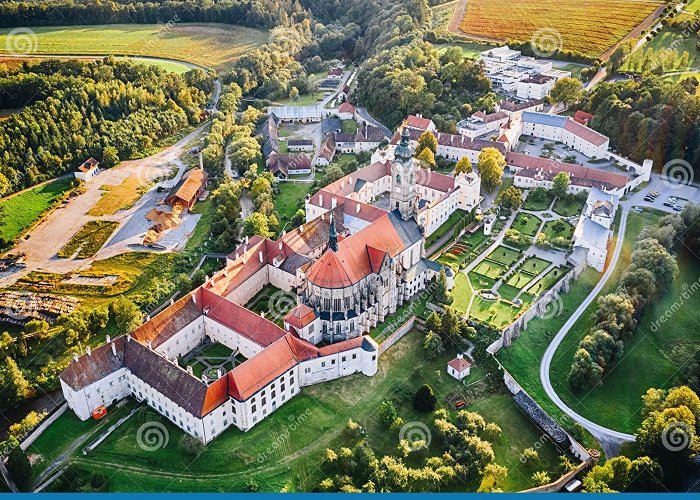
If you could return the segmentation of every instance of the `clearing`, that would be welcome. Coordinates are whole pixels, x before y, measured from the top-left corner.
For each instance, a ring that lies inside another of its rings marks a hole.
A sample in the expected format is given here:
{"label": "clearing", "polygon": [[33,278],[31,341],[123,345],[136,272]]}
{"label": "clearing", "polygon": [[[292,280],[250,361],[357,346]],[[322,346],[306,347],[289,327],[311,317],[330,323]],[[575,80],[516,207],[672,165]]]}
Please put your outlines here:
{"label": "clearing", "polygon": [[104,193],[94,206],[86,214],[95,216],[112,215],[119,210],[130,208],[143,194],[145,190],[137,175],[131,175],[118,185],[104,185],[100,188]]}
{"label": "clearing", "polygon": [[466,8],[459,29],[463,34],[487,40],[504,42],[509,40],[528,44],[534,37],[543,41],[552,41],[564,51],[579,53],[591,58],[598,58],[620,41],[660,7],[661,2],[650,0],[591,0],[584,2],[577,0],[565,0],[545,2],[538,0],[513,0],[507,3],[507,9],[500,0],[466,0]]}
{"label": "clearing", "polygon": [[119,225],[118,221],[107,221],[99,220],[97,221],[90,221],[83,225],[80,229],[63,248],[59,251],[57,255],[64,258],[71,258],[78,252],[75,258],[87,258],[92,256],[97,253]]}
{"label": "clearing", "polygon": [[[219,24],[178,23],[171,26],[155,25],[133,25],[119,24],[103,26],[39,27],[31,28],[36,36],[36,53],[50,55],[102,55],[106,54],[140,56],[151,56],[186,61],[205,67],[223,71],[230,69],[234,61],[248,51],[268,41],[268,35],[266,31],[238,26]],[[12,29],[0,29],[0,54],[7,53],[6,46],[7,35]]]}

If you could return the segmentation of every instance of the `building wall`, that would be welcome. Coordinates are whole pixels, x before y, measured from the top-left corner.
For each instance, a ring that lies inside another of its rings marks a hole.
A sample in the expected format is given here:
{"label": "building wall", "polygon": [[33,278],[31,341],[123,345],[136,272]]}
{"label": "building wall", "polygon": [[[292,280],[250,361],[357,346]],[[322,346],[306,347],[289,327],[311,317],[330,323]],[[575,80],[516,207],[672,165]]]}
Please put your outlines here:
{"label": "building wall", "polygon": [[200,316],[166,341],[159,345],[155,350],[170,359],[184,355],[192,350],[204,340],[205,332],[204,320]]}
{"label": "building wall", "polygon": [[[244,286],[239,286],[229,294],[226,298],[237,304],[245,306],[254,296],[262,290],[264,286],[270,283],[269,270],[269,265],[265,265],[247,280],[245,282]],[[267,258],[264,255],[263,258]]]}
{"label": "building wall", "polygon": [[210,338],[213,342],[218,342],[235,351],[239,351],[245,358],[250,358],[262,351],[263,347],[240,333],[208,317],[204,317],[205,332],[206,336]]}
{"label": "building wall", "polygon": [[126,378],[129,371],[125,367],[112,373],[100,380],[76,392],[62,380],[60,382],[68,407],[83,421],[91,417],[91,412],[100,406],[108,407],[127,396],[129,393],[127,386]]}

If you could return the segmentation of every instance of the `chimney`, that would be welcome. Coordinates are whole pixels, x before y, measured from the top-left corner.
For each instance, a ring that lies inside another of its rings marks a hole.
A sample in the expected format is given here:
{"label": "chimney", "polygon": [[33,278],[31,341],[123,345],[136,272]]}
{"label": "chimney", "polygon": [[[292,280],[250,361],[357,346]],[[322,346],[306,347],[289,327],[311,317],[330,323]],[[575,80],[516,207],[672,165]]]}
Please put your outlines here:
{"label": "chimney", "polygon": [[264,262],[263,253],[262,251],[259,251],[259,259],[260,263],[263,263]]}
{"label": "chimney", "polygon": [[91,349],[88,345],[86,348],[86,352],[88,356],[91,356]]}
{"label": "chimney", "polygon": [[196,296],[193,292],[191,295],[193,303],[196,304]]}
{"label": "chimney", "polygon": [[218,368],[217,371],[217,379],[223,378],[224,372],[223,368]]}
{"label": "chimney", "polygon": [[208,382],[208,378],[206,374],[203,373],[201,376],[201,378],[202,382],[206,384]]}
{"label": "chimney", "polygon": [[282,241],[279,241],[278,246],[278,250],[281,251],[283,247],[283,245]]}
{"label": "chimney", "polygon": [[110,343],[111,342],[111,338],[110,335],[106,335],[106,343]]}
{"label": "chimney", "polygon": [[457,355],[457,359],[463,359],[463,355],[462,353],[458,353]]}
{"label": "chimney", "polygon": [[260,315],[262,318],[265,318],[265,313],[266,312],[262,311],[261,310]]}
{"label": "chimney", "polygon": [[127,343],[128,342],[132,341],[131,340],[131,336],[130,334],[126,334]]}
{"label": "chimney", "polygon": [[79,356],[77,352],[76,354],[74,351],[73,355],[73,359],[75,363],[76,362],[79,360]]}
{"label": "chimney", "polygon": [[337,204],[337,198],[333,196],[331,206],[332,209],[336,208]]}
{"label": "chimney", "polygon": [[356,205],[356,211],[358,214],[361,210],[361,204],[358,202]]}
{"label": "chimney", "polygon": [[322,206],[323,206],[323,194],[319,194],[319,205]]}
{"label": "chimney", "polygon": [[302,223],[299,227],[299,232],[302,233],[304,232],[304,226]]}
{"label": "chimney", "polygon": [[150,315],[146,315],[145,317],[145,321],[143,322],[147,322],[150,321]]}
{"label": "chimney", "polygon": [[189,364],[186,368],[187,372],[191,375],[193,375],[193,371],[192,366],[189,366]]}
{"label": "chimney", "polygon": [[112,352],[114,356],[118,356],[117,355],[116,345],[113,343],[111,343]]}
{"label": "chimney", "polygon": [[353,183],[353,179],[351,175],[349,178],[349,185],[352,185]]}
{"label": "chimney", "polygon": [[247,235],[244,240],[245,244],[247,245],[249,241],[249,237]]}
{"label": "chimney", "polygon": [[170,305],[173,305],[175,301],[174,298],[175,297],[171,297],[170,301]]}
{"label": "chimney", "polygon": [[153,349],[152,347],[152,343],[149,339],[146,343],[147,347],[152,350]]}

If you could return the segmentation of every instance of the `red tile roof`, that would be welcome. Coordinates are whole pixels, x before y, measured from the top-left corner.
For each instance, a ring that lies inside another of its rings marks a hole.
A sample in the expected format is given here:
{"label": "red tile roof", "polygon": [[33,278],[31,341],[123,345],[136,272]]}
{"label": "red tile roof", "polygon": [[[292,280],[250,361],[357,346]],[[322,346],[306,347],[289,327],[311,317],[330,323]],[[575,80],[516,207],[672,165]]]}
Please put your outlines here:
{"label": "red tile roof", "polygon": [[587,125],[589,121],[593,118],[593,115],[589,113],[585,112],[581,110],[577,110],[574,114],[573,116],[573,120],[583,125]]}
{"label": "red tile roof", "polygon": [[432,171],[428,172],[424,169],[420,169],[425,171],[416,174],[416,179],[418,184],[446,193],[454,189],[455,185],[455,179],[451,176]]}
{"label": "red tile roof", "polygon": [[489,123],[503,119],[507,119],[509,115],[502,111],[497,112],[488,114],[486,114],[480,111],[476,111],[472,116],[481,119],[485,123]]}
{"label": "red tile roof", "polygon": [[[497,149],[504,155],[507,151],[506,147],[501,143],[494,141],[479,139],[473,139],[469,137],[456,134],[438,133],[432,132],[436,138],[439,146],[451,147],[461,149],[476,151],[480,151],[486,147],[492,147]],[[418,130],[409,128],[409,136],[411,141],[417,141],[422,132]],[[390,144],[395,145],[399,143],[401,136],[401,129],[399,129],[391,139]]]}
{"label": "red tile roof", "polygon": [[180,299],[146,322],[136,328],[131,334],[132,337],[144,344],[150,341],[154,348],[162,344],[185,327],[200,317],[202,313],[202,293],[200,287]]}
{"label": "red tile roof", "polygon": [[295,307],[285,316],[283,321],[288,324],[297,329],[302,329],[316,319],[316,314],[312,308],[304,304],[300,304]]}
{"label": "red tile roof", "polygon": [[609,139],[605,136],[588,127],[585,126],[569,118],[566,121],[564,128],[568,131],[597,146],[599,146],[607,142]]}
{"label": "red tile roof", "polygon": [[424,131],[428,129],[432,122],[431,120],[420,116],[413,115],[409,115],[405,120],[406,126]]}
{"label": "red tile roof", "polygon": [[339,106],[338,111],[340,113],[350,113],[354,114],[355,112],[355,108],[353,105],[346,101]]}
{"label": "red tile roof", "polygon": [[464,371],[472,365],[467,359],[463,358],[455,358],[448,362],[448,366],[452,367],[454,369],[459,373]]}

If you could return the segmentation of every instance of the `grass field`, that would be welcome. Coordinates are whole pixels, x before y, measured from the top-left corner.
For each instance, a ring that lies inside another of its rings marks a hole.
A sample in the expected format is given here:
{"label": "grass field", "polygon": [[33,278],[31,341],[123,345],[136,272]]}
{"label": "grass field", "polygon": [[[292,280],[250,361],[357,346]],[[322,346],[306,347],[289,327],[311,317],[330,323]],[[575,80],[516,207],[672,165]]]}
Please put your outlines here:
{"label": "grass field", "polygon": [[[555,43],[561,36],[561,48],[566,51],[577,52],[593,58],[600,56],[623,38],[657,8],[661,2],[650,0],[590,0],[584,3],[577,0],[565,0],[546,2],[539,0],[514,0],[508,3],[507,8],[499,0],[468,0],[464,16],[460,28],[464,33],[493,40],[511,40],[528,43],[534,38],[544,40],[546,35],[539,36],[540,30],[546,29],[553,30]],[[580,26],[587,26],[584,31]]]}
{"label": "grass field", "polygon": [[566,227],[561,231],[556,231],[555,222],[557,221],[549,221],[544,224],[542,228],[542,232],[550,239],[558,237],[562,237],[569,240],[573,237],[574,227],[567,222],[562,220]]}
{"label": "grass field", "polygon": [[70,188],[72,178],[61,178],[51,182],[8,197],[0,200],[0,236],[7,241],[13,240],[24,230],[33,224],[43,213],[54,205]]}
{"label": "grass field", "polygon": [[[185,61],[222,71],[231,68],[233,62],[247,51],[268,41],[268,32],[245,27],[219,24],[199,24],[177,23],[172,26],[146,25],[122,25],[55,27],[37,27],[31,29],[36,35],[36,54],[60,55],[107,54],[141,56],[151,56]],[[6,53],[6,38],[11,29],[1,29],[0,34],[0,54]]]}
{"label": "grass field", "polygon": [[506,266],[510,266],[516,262],[521,256],[521,252],[501,245],[496,248],[492,253],[487,256],[487,258],[493,261],[497,262]]}
{"label": "grass field", "polygon": [[[623,358],[604,378],[603,385],[583,394],[571,394],[566,380],[575,350],[581,338],[587,334],[592,323],[591,317],[597,306],[593,303],[571,329],[555,354],[552,364],[552,383],[560,397],[576,411],[599,424],[621,431],[631,433],[635,431],[640,423],[641,396],[650,387],[672,387],[682,373],[681,356],[673,350],[684,346],[694,352],[700,345],[700,331],[697,327],[700,317],[700,294],[688,293],[689,286],[700,279],[700,263],[690,255],[683,253],[679,258],[680,274],[669,289],[654,303],[649,306],[642,317],[632,342],[625,346]],[[634,238],[643,228],[656,220],[655,215],[646,214],[630,214],[622,257],[617,264],[613,275],[604,289],[603,294],[614,291],[620,276],[628,264]],[[657,327],[652,324],[668,311],[675,311],[672,316],[664,326]],[[615,406],[605,405],[605,401],[615,401]]]}
{"label": "grass field", "polygon": [[434,47],[438,50],[438,54],[444,53],[448,48],[455,47],[459,48],[464,56],[470,59],[477,59],[480,53],[492,47],[491,45],[477,43],[475,42],[463,42],[461,43],[434,44]]}
{"label": "grass field", "polygon": [[530,257],[521,264],[520,270],[527,272],[534,276],[537,276],[551,265],[551,262],[537,257]]}
{"label": "grass field", "polygon": [[144,186],[140,182],[137,176],[131,175],[118,185],[105,185],[100,188],[104,192],[102,196],[86,214],[94,216],[112,215],[119,210],[130,208],[143,194],[142,190]]}
{"label": "grass field", "polygon": [[81,227],[78,231],[64,247],[59,251],[57,255],[64,258],[70,258],[78,251],[76,258],[87,258],[97,253],[119,225],[118,221],[89,221]]}
{"label": "grass field", "polygon": [[283,229],[288,230],[292,229],[291,220],[299,209],[303,209],[305,197],[310,190],[313,184],[308,182],[304,182],[283,181],[276,184],[280,192],[274,196],[274,200],[275,210],[279,213],[280,231]]}
{"label": "grass field", "polygon": [[[438,398],[438,406],[443,408],[447,394],[463,390],[463,386],[445,373],[445,363],[456,354],[449,351],[434,360],[427,360],[421,346],[422,333],[415,331],[407,335],[382,356],[377,374],[371,378],[358,374],[342,379],[304,388],[301,393],[245,434],[232,428],[214,440],[198,458],[185,454],[178,446],[182,432],[150,409],[146,409],[119,428],[89,455],[74,454],[73,462],[83,470],[108,474],[110,491],[243,491],[245,484],[251,479],[258,483],[262,491],[279,491],[285,487],[291,491],[311,491],[324,476],[318,467],[325,449],[353,445],[342,431],[349,417],[364,427],[368,441],[378,454],[396,454],[398,431],[387,431],[378,419],[377,408],[383,400],[393,400],[405,422],[423,422],[432,430],[432,413],[416,413],[409,402],[413,394],[422,383],[430,383]],[[518,459],[522,450],[540,441],[541,432],[518,410],[504,390],[490,386],[501,382],[484,381],[485,373],[477,364],[466,382],[479,397],[467,397],[469,410],[478,411],[486,420],[496,422],[504,432],[492,441],[497,463],[507,466],[509,472],[503,490],[514,491],[531,486],[532,470]],[[168,439],[166,445],[153,451],[145,451],[137,445],[137,429],[146,422],[160,422],[166,427]],[[549,442],[542,442],[537,470],[556,468],[558,453]],[[45,449],[50,445],[58,450],[65,450],[66,444],[76,434],[71,432],[64,440],[39,438],[34,447]],[[428,451],[433,456],[442,453],[440,441],[434,437]],[[55,425],[64,428],[75,419],[68,411]],[[465,489],[474,490],[477,485],[467,485]]]}
{"label": "grass field", "polygon": [[697,37],[685,34],[672,30],[667,27],[663,27],[661,31],[649,41],[644,46],[641,50],[645,51],[649,48],[658,51],[672,48],[680,54],[688,51],[689,59],[687,68],[692,68],[700,65],[700,57],[696,48]]}
{"label": "grass field", "polygon": [[552,210],[563,217],[570,217],[579,214],[582,210],[584,202],[572,197],[573,198],[558,198],[554,204]]}
{"label": "grass field", "polygon": [[[534,279],[534,276],[530,274],[521,271],[517,271],[508,279],[506,283],[512,287],[519,289],[523,288]],[[499,288],[499,294],[500,292],[500,286]]]}
{"label": "grass field", "polygon": [[562,278],[566,270],[558,267],[552,269],[539,280],[531,285],[527,290],[528,293],[533,294],[540,294],[549,288]]}
{"label": "grass field", "polygon": [[529,214],[523,213],[519,213],[516,217],[511,226],[512,229],[516,229],[521,233],[528,236],[534,237],[537,233],[537,231],[542,221],[537,217]]}
{"label": "grass field", "polygon": [[497,263],[486,260],[482,260],[474,269],[474,272],[488,277],[493,279],[497,279],[501,277],[507,271],[507,267]]}
{"label": "grass field", "polygon": [[526,210],[537,211],[543,211],[548,209],[552,202],[553,198],[548,191],[546,197],[542,201],[536,200],[530,196],[527,197],[524,202],[522,208]]}

